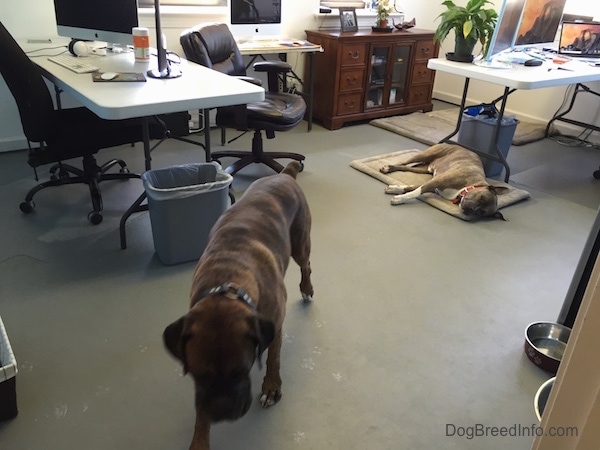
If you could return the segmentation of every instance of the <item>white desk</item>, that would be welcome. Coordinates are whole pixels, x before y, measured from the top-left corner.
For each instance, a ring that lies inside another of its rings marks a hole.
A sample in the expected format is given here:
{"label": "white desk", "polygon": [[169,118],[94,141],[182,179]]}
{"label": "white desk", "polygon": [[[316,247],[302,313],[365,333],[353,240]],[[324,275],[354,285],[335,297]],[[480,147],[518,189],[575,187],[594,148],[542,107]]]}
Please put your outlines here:
{"label": "white desk", "polygon": [[[482,67],[475,64],[454,62],[441,58],[428,60],[428,68],[465,77],[465,83],[456,128],[452,133],[441,141],[446,142],[452,142],[451,139],[459,130],[468,90],[469,80],[473,79],[500,85],[505,87],[503,96],[493,101],[492,104],[502,100],[495,134],[496,142],[500,129],[501,121],[508,95],[518,89],[536,89],[561,86],[596,81],[600,81],[600,67],[593,67],[589,65],[575,60],[559,65],[553,63],[549,60],[540,66],[534,67],[527,67],[520,65],[514,65],[509,69],[498,69]],[[497,149],[498,157],[493,159],[503,164],[506,169],[505,181],[509,181],[510,169],[501,151]],[[487,153],[482,155],[488,157]]]}
{"label": "white desk", "polygon": [[[292,38],[280,38],[276,39],[241,40],[237,42],[241,54],[245,56],[251,56],[250,62],[246,66],[246,70],[250,67],[258,57],[265,59],[263,55],[272,54],[277,54],[282,61],[287,61],[287,55],[291,53],[304,53],[308,54],[308,79],[306,83],[292,70],[292,77],[298,81],[305,88],[309,88],[307,93],[304,88],[302,94],[306,100],[307,106],[307,130],[311,132],[312,126],[313,98],[314,76],[314,56],[316,52],[323,52],[323,48],[319,45],[314,44],[304,40],[300,40]],[[284,90],[286,87],[284,77]]]}
{"label": "white desk", "polygon": [[[185,60],[179,66],[183,76],[173,79],[154,79],[148,77],[146,82],[93,82],[91,74],[77,74],[48,60],[46,56],[35,56],[37,53],[30,53],[30,57],[43,71],[44,76],[60,90],[69,94],[101,118],[115,120],[138,117],[148,117],[156,115],[198,109],[205,109],[264,100],[264,89],[260,87]],[[87,61],[104,71],[125,72],[145,72],[152,67],[156,67],[156,61],[153,57],[150,62],[135,62],[133,52],[87,57]],[[142,204],[145,198],[145,191],[124,214],[120,223],[121,248],[126,248],[125,225],[127,219],[132,213],[146,210],[147,206]],[[146,171],[151,168],[148,120],[144,120],[144,153],[146,161]],[[40,45],[21,44],[25,51],[39,49]],[[50,51],[39,52],[47,55]]]}

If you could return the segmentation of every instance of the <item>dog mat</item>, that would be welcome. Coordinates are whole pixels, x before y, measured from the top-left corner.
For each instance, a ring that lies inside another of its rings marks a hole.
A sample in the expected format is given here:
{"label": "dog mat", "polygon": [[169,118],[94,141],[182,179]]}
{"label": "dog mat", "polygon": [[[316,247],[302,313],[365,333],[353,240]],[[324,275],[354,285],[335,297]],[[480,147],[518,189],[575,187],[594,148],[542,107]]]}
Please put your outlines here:
{"label": "dog mat", "polygon": [[[396,184],[403,185],[422,184],[431,178],[431,175],[425,174],[417,174],[410,172],[393,172],[389,174],[384,174],[380,172],[380,168],[384,165],[389,164],[401,164],[419,150],[410,149],[352,161],[350,164],[351,167],[381,181],[386,184]],[[501,181],[487,179],[490,185],[507,187],[510,189],[507,193],[498,196],[498,204],[499,210],[522,200],[528,199],[530,195],[527,191],[521,190]],[[465,215],[460,212],[459,206],[434,194],[427,194],[420,200],[440,210],[463,220],[468,221],[475,219]],[[384,194],[382,188],[382,194],[388,197],[392,196]],[[394,207],[401,207],[402,209],[403,205],[398,205]]]}
{"label": "dog mat", "polygon": [[[454,131],[459,113],[459,108],[450,108],[448,109],[438,110],[425,113],[421,112],[372,120],[370,124],[426,144],[431,145],[438,143],[443,139]],[[522,145],[540,140],[545,138],[545,125],[528,122],[520,121],[516,128],[514,136],[512,141],[512,145]],[[554,128],[551,126],[550,134],[554,134]]]}

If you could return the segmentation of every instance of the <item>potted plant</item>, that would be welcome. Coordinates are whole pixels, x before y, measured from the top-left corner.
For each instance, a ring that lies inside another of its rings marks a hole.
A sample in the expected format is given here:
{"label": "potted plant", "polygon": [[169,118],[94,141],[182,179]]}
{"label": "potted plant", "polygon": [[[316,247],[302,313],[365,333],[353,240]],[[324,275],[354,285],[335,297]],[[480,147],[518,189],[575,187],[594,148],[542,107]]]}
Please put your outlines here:
{"label": "potted plant", "polygon": [[498,15],[494,9],[485,7],[492,2],[488,0],[469,0],[466,6],[458,6],[451,0],[447,0],[442,3],[447,9],[437,17],[441,21],[434,34],[434,40],[440,42],[444,40],[452,29],[455,34],[455,48],[454,53],[447,54],[447,58],[459,61],[466,61],[471,62],[473,58],[472,52],[478,40],[482,46],[482,53],[486,54],[495,27]]}
{"label": "potted plant", "polygon": [[393,7],[393,2],[391,5],[391,0],[376,0],[376,11],[377,15],[376,28],[388,28],[388,18],[391,12]]}

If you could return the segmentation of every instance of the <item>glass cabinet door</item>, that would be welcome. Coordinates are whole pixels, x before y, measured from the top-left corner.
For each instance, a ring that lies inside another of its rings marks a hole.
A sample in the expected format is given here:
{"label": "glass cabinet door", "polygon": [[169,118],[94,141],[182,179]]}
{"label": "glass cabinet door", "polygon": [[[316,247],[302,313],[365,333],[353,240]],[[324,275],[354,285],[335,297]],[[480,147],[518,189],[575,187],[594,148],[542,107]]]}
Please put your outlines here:
{"label": "glass cabinet door", "polygon": [[388,44],[371,46],[368,90],[365,105],[366,109],[377,108],[382,108],[405,101],[406,95],[405,88],[406,88],[408,72],[408,65],[410,53],[411,45],[398,46],[391,43]]}
{"label": "glass cabinet door", "polygon": [[387,46],[373,46],[371,49],[370,60],[370,73],[366,103],[366,108],[383,107],[385,98],[384,94],[385,90],[385,85],[388,69],[388,61],[391,48],[388,44]]}
{"label": "glass cabinet door", "polygon": [[392,105],[392,104],[405,101],[406,97],[405,87],[407,86],[407,80],[408,66],[410,50],[410,46],[395,46],[393,50],[393,57],[391,63],[391,68],[392,72],[391,79],[391,84],[389,94],[389,104]]}

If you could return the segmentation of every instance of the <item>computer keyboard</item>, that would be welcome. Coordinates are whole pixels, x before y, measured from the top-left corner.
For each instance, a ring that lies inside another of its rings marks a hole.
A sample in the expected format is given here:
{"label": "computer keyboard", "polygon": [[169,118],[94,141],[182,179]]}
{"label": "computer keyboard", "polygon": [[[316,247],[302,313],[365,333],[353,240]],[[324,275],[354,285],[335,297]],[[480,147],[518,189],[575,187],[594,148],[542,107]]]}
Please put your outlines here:
{"label": "computer keyboard", "polygon": [[86,62],[82,62],[81,58],[73,56],[69,54],[61,54],[54,56],[48,57],[48,60],[79,74],[85,73],[89,73],[94,72],[99,70],[99,67],[98,67]]}

